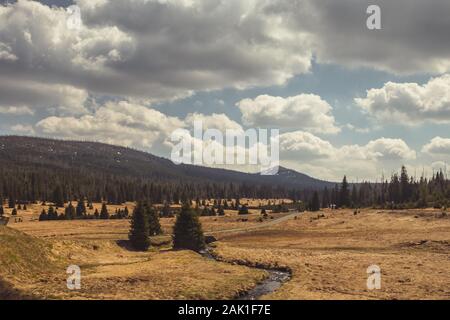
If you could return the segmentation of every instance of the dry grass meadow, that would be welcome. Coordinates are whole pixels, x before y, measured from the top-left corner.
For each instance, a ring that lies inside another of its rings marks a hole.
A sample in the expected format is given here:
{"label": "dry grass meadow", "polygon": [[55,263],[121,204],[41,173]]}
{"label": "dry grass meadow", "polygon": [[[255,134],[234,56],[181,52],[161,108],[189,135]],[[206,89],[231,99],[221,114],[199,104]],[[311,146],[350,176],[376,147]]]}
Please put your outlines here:
{"label": "dry grass meadow", "polygon": [[[18,211],[23,222],[15,224],[14,217],[7,228],[0,226],[0,277],[22,290],[39,298],[62,299],[230,299],[252,287],[266,276],[265,271],[243,266],[261,264],[274,267],[286,267],[292,271],[292,279],[275,292],[262,298],[273,299],[450,299],[450,218],[442,216],[440,211],[430,210],[391,211],[365,210],[355,216],[351,210],[325,211],[318,213],[306,213],[294,218],[277,222],[282,214],[273,215],[275,220],[259,223],[259,213],[254,210],[246,222],[239,221],[236,212],[228,211],[225,217],[201,217],[204,230],[216,235],[219,241],[214,244],[215,253],[230,263],[215,262],[189,251],[173,251],[170,246],[170,234],[174,219],[161,219],[166,236],[153,238],[150,252],[142,253],[129,250],[126,243],[129,225],[129,220],[36,221],[43,206],[33,205],[26,211]],[[66,267],[73,264],[80,265],[82,272],[82,290],[70,292],[66,287]],[[366,286],[367,275],[366,270],[369,265],[379,265],[382,271],[382,290],[369,291]],[[126,204],[131,210],[133,204]],[[111,213],[116,209],[110,206]]]}

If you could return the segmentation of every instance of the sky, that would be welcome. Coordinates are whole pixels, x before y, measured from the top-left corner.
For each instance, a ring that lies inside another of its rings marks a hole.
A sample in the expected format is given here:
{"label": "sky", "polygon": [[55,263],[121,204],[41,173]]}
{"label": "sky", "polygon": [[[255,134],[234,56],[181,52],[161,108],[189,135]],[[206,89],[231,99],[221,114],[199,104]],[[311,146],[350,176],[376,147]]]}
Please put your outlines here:
{"label": "sky", "polygon": [[[352,181],[377,180],[398,170],[403,163],[413,175],[431,175],[434,170],[447,169],[450,157],[450,2],[446,0],[372,0],[227,0],[112,0],[0,1],[0,134],[28,135],[65,139],[92,140],[137,148],[168,158],[174,145],[169,136],[180,127],[191,132],[195,120],[202,120],[207,128],[223,130],[228,129],[275,128],[280,130],[280,157],[282,165],[321,179],[340,181],[345,174]],[[368,30],[366,23],[369,16],[366,11],[370,4],[377,4],[381,10],[381,30]],[[80,19],[66,8],[75,4],[79,9]],[[238,167],[226,166],[231,169],[244,170]]]}

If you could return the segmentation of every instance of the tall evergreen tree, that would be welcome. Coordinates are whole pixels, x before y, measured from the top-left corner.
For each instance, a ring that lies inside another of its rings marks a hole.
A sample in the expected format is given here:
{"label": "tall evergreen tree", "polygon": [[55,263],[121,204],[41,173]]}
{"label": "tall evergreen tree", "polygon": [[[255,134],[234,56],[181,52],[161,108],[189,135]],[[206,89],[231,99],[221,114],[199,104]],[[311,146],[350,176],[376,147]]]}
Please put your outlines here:
{"label": "tall evergreen tree", "polygon": [[64,208],[64,197],[62,189],[63,188],[59,185],[57,185],[53,192],[53,198],[52,200],[56,207]]}
{"label": "tall evergreen tree", "polygon": [[48,210],[48,220],[57,220],[57,217],[58,219],[57,213],[53,206],[50,206]]}
{"label": "tall evergreen tree", "polygon": [[402,202],[404,203],[409,201],[411,196],[410,185],[409,177],[405,166],[402,166],[401,170],[400,181],[401,201]]}
{"label": "tall evergreen tree", "polygon": [[110,216],[105,202],[104,204],[103,202],[102,207],[100,213],[100,219],[105,219],[105,220],[109,219]]}
{"label": "tall evergreen tree", "polygon": [[8,200],[8,206],[10,209],[14,209],[15,207],[16,202],[14,198],[10,196]]}
{"label": "tall evergreen tree", "polygon": [[312,201],[311,202],[310,209],[313,213],[314,212],[320,211],[320,202],[319,195],[317,191],[315,191],[313,195]]}
{"label": "tall evergreen tree", "polygon": [[131,226],[129,234],[129,239],[132,245],[136,250],[146,251],[150,248],[149,229],[148,218],[146,214],[146,208],[142,203],[138,203],[135,209],[134,209],[131,221]]}
{"label": "tall evergreen tree", "polygon": [[42,209],[42,211],[39,217],[39,221],[45,221],[50,219],[48,219],[48,215],[45,210],[46,209]]}
{"label": "tall evergreen tree", "polygon": [[346,176],[344,176],[340,191],[339,206],[344,207],[349,207],[350,205],[350,198],[349,187]]}
{"label": "tall evergreen tree", "polygon": [[239,210],[238,213],[240,215],[248,215],[249,213],[248,207],[246,205],[242,205]]}
{"label": "tall evergreen tree", "polygon": [[71,202],[69,202],[69,204],[65,209],[65,219],[67,220],[71,220],[75,219],[76,215],[76,211]]}
{"label": "tall evergreen tree", "polygon": [[356,207],[360,204],[357,203],[359,202],[358,199],[358,193],[356,185],[354,184],[352,188],[351,199],[351,205],[352,207]]}
{"label": "tall evergreen tree", "polygon": [[148,218],[149,230],[149,234],[150,236],[154,236],[162,234],[162,230],[159,219],[159,215],[153,206],[151,206],[148,202],[146,205],[146,214]]}
{"label": "tall evergreen tree", "polygon": [[193,211],[189,205],[184,204],[181,211],[177,218],[174,228],[174,236],[173,240],[175,249],[186,249],[196,251],[200,251],[205,248],[205,241],[200,221],[198,215]]}
{"label": "tall evergreen tree", "polygon": [[76,214],[78,218],[79,218],[83,217],[86,213],[87,212],[86,207],[84,201],[85,200],[80,199],[78,202],[76,210]]}

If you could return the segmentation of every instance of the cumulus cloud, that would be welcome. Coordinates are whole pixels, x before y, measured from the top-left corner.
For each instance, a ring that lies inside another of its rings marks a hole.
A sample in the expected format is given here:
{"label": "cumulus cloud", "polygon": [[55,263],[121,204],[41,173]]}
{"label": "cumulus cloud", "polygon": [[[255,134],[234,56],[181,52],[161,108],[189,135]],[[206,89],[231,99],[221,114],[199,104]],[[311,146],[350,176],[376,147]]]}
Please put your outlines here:
{"label": "cumulus cloud", "polygon": [[402,163],[415,161],[416,157],[416,152],[412,149],[401,139],[395,139],[381,138],[370,141],[364,145],[345,145],[338,147],[327,141],[313,135],[313,134],[301,131],[283,133],[280,137],[280,149],[282,162],[300,171],[308,173],[314,176],[337,181],[346,175],[352,178],[361,177],[374,179],[385,170],[396,170]]}
{"label": "cumulus cloud", "polygon": [[34,1],[20,0],[16,3],[0,6],[0,73],[5,76],[2,83],[12,79],[26,78],[38,82],[55,83],[77,87],[95,93],[116,95],[139,99],[164,100],[186,97],[196,91],[205,91],[229,87],[240,88],[264,85],[281,84],[295,75],[309,70],[312,54],[304,33],[288,30],[279,18],[264,15],[264,2],[254,1],[143,1],[76,1],[81,9],[83,23],[78,30],[67,27],[68,15],[63,8],[49,7]]}
{"label": "cumulus cloud", "polygon": [[330,142],[321,139],[310,133],[301,131],[297,131],[295,132],[291,132],[280,135],[280,143],[281,157],[284,159],[310,160],[319,159],[331,159],[335,155],[337,151]]}
{"label": "cumulus cloud", "polygon": [[12,81],[0,76],[0,112],[14,114],[32,114],[39,113],[43,114],[48,113],[58,115],[80,115],[87,112],[86,104],[89,96],[87,91],[70,86],[55,84],[40,83],[26,80],[18,81]]}
{"label": "cumulus cloud", "polygon": [[[285,24],[290,25],[290,29],[308,33],[312,39],[315,55],[319,63],[335,63],[352,67],[369,67],[400,74],[431,73],[441,74],[450,71],[450,43],[448,39],[450,2],[446,0],[432,0],[428,1],[416,0],[380,0],[375,2],[370,0],[281,0],[271,2],[266,11],[276,16],[282,16]],[[369,5],[378,4],[381,9],[382,30],[369,30],[366,26],[366,11]]]}
{"label": "cumulus cloud", "polygon": [[62,8],[45,6],[36,1],[19,0],[15,3],[0,6],[0,71],[4,78],[1,83],[26,78],[30,81],[71,86],[95,93],[116,95],[151,100],[174,99],[190,95],[194,92],[228,88],[241,88],[282,84],[295,75],[309,71],[313,55],[320,62],[331,62],[356,66],[361,65],[384,69],[393,72],[445,72],[450,70],[450,44],[447,40],[449,2],[444,0],[433,0],[433,5],[415,0],[384,1],[381,6],[383,15],[383,29],[375,32],[365,29],[365,11],[369,1],[342,0],[338,2],[330,0],[320,1],[305,0],[249,1],[229,0],[158,1],[154,0],[95,1],[77,0],[84,21],[79,30],[68,28],[68,13]]}
{"label": "cumulus cloud", "polygon": [[[41,120],[33,127],[37,134],[64,138],[88,140],[96,140],[113,144],[134,147],[167,156],[173,144],[170,140],[172,133],[179,129],[184,129],[187,134],[192,135],[195,121],[201,121],[204,130],[211,129],[217,129],[225,134],[227,129],[243,132],[242,127],[236,122],[230,119],[224,114],[218,114],[206,115],[198,113],[188,114],[184,119],[168,116],[161,112],[146,106],[126,101],[109,101],[102,105],[92,112],[78,117],[70,116],[51,116]],[[16,131],[24,130],[25,126],[16,126]]]}
{"label": "cumulus cloud", "polygon": [[244,99],[237,103],[242,115],[242,121],[247,125],[251,126],[266,127],[289,128],[300,128],[303,130],[328,134],[334,134],[340,132],[340,129],[336,126],[334,117],[331,112],[332,108],[326,101],[322,100],[319,96],[311,94],[302,94],[296,96],[285,98],[266,95],[261,95],[254,99]]}
{"label": "cumulus cloud", "polygon": [[285,133],[280,136],[280,149],[289,157],[299,159],[326,159],[359,160],[367,160],[371,161],[386,160],[411,160],[416,158],[416,152],[409,147],[402,139],[396,139],[380,138],[369,142],[365,145],[345,145],[341,147],[334,147],[330,142],[317,137],[310,133],[300,131]]}
{"label": "cumulus cloud", "polygon": [[12,126],[11,125],[11,130],[16,133],[18,134],[25,135],[31,135],[35,134],[35,131],[32,125],[27,125],[17,124]]}
{"label": "cumulus cloud", "polygon": [[196,122],[201,122],[204,130],[213,129],[217,129],[221,131],[225,136],[226,130],[234,130],[238,132],[243,132],[242,126],[236,122],[228,118],[228,116],[224,114],[217,114],[215,113],[211,115],[206,115],[198,113],[191,113],[193,114],[188,114],[184,121],[187,126],[192,128]]}
{"label": "cumulus cloud", "polygon": [[397,83],[389,82],[379,89],[368,89],[366,98],[359,98],[355,99],[356,104],[372,116],[384,121],[394,122],[398,124],[409,125],[422,123],[427,121],[437,123],[450,123],[450,75],[445,75],[432,79],[422,86],[416,83]]}
{"label": "cumulus cloud", "polygon": [[447,138],[435,137],[427,144],[422,148],[422,152],[426,153],[430,155],[450,156],[450,139]]}
{"label": "cumulus cloud", "polygon": [[175,117],[170,117],[158,111],[139,105],[124,101],[118,102],[109,102],[102,106],[93,113],[86,114],[80,117],[58,117],[54,116],[46,118],[38,122],[35,127],[37,132],[43,135],[67,138],[89,140],[93,139],[108,143],[126,146],[130,146],[142,149],[149,150],[155,145],[164,142],[167,136],[174,130],[184,125],[181,120]]}
{"label": "cumulus cloud", "polygon": [[28,107],[24,106],[0,106],[0,114],[19,115],[33,115],[34,113],[35,112]]}

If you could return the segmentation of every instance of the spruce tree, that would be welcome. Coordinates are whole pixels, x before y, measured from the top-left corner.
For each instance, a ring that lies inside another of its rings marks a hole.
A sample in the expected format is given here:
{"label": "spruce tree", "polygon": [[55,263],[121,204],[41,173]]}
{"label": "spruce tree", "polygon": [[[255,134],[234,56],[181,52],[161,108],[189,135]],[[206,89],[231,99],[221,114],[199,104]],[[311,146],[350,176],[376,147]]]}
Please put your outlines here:
{"label": "spruce tree", "polygon": [[246,205],[242,205],[240,209],[239,210],[238,214],[241,215],[248,215],[249,213],[248,207]]}
{"label": "spruce tree", "polygon": [[62,189],[60,185],[57,185],[53,193],[53,201],[57,208],[58,207],[63,208],[64,206],[64,198]]}
{"label": "spruce tree", "polygon": [[57,213],[53,207],[54,206],[50,206],[48,210],[48,220],[57,220],[58,216],[57,217]]}
{"label": "spruce tree", "polygon": [[17,216],[17,210],[15,207],[12,211],[11,215],[13,216]]}
{"label": "spruce tree", "polygon": [[45,221],[50,219],[48,219],[48,215],[45,210],[45,209],[43,209],[39,217],[39,221]]}
{"label": "spruce tree", "polygon": [[154,207],[147,203],[146,206],[146,214],[148,218],[149,230],[149,235],[152,236],[158,235],[162,234],[162,231],[159,219],[159,215],[155,209]]}
{"label": "spruce tree", "polygon": [[189,205],[185,204],[182,208],[181,212],[177,217],[176,222],[174,228],[174,233],[173,240],[175,249],[186,249],[196,251],[202,251],[205,247],[205,241],[200,221],[198,216],[192,209]]}
{"label": "spruce tree", "polygon": [[149,231],[148,218],[146,214],[146,208],[142,203],[138,203],[133,213],[131,221],[131,226],[129,234],[129,239],[132,245],[136,250],[147,251],[150,246]]}
{"label": "spruce tree", "polygon": [[65,219],[68,220],[72,220],[74,219],[76,215],[76,211],[71,202],[70,202],[67,208],[65,208]]}
{"label": "spruce tree", "polygon": [[110,216],[105,202],[104,204],[103,202],[100,214],[100,219],[105,219],[105,220],[109,219],[109,215]]}
{"label": "spruce tree", "polygon": [[349,207],[350,205],[350,194],[349,187],[346,176],[344,176],[343,181],[341,187],[340,193],[340,197],[339,206],[344,207]]}
{"label": "spruce tree", "polygon": [[15,204],[16,202],[14,198],[10,197],[9,196],[8,202],[8,206],[10,209],[14,209],[15,208]]}
{"label": "spruce tree", "polygon": [[76,216],[79,218],[83,217],[83,215],[85,215],[87,211],[86,208],[84,201],[80,199],[78,202],[76,210]]}
{"label": "spruce tree", "polygon": [[4,214],[4,209],[2,204],[0,202],[0,216],[3,216]]}
{"label": "spruce tree", "polygon": [[320,211],[320,204],[319,195],[317,191],[315,191],[313,195],[312,201],[311,202],[310,209],[313,213],[314,212]]}

